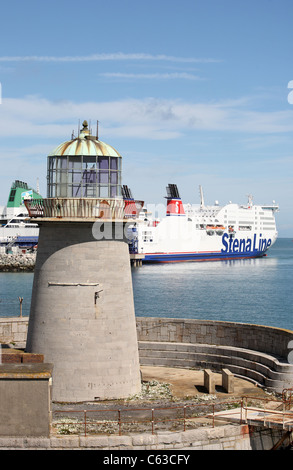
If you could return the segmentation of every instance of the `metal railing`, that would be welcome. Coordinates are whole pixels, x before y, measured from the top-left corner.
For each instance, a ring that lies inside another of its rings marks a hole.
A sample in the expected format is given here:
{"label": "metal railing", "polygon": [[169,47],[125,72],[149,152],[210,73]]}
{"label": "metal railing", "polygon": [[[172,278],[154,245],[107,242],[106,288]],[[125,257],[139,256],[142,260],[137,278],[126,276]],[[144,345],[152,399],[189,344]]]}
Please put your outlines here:
{"label": "metal railing", "polygon": [[[86,436],[100,434],[115,434],[120,436],[124,434],[133,433],[149,432],[154,435],[157,430],[162,430],[177,431],[181,430],[186,431],[187,429],[197,427],[196,417],[205,418],[209,418],[210,413],[214,414],[215,404],[209,405],[208,411],[206,403],[195,406],[183,406],[148,408],[107,409],[67,410],[53,411],[54,416],[63,416],[53,420],[53,430],[58,434],[76,434]],[[203,408],[209,412],[206,416]]]}
{"label": "metal railing", "polygon": [[110,198],[46,198],[42,199],[28,199],[24,201],[26,207],[31,218],[84,218],[107,219],[114,220],[128,218],[136,218],[138,215],[143,205],[143,201],[132,201],[130,205],[129,202],[122,199]]}
{"label": "metal railing", "polygon": [[293,411],[273,409],[266,407],[248,406],[248,400],[275,402],[285,406],[283,401],[264,398],[246,396],[239,399],[216,403],[200,403],[168,407],[146,408],[104,409],[72,410],[54,410],[53,430],[58,434],[76,434],[85,436],[99,434],[121,434],[148,432],[152,434],[159,430],[166,430],[176,432],[197,428],[205,424],[209,424],[214,428],[219,421],[236,422],[240,424],[253,424],[271,427],[280,427],[284,429],[293,429]]}

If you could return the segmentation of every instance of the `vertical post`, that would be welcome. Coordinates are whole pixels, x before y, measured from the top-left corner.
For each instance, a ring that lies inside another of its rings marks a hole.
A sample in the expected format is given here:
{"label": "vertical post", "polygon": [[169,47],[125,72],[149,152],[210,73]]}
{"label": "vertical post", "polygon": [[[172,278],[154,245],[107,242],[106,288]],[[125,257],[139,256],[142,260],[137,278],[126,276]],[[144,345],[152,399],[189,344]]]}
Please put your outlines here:
{"label": "vertical post", "polygon": [[22,307],[23,297],[19,297],[20,307],[20,316],[22,319]]}
{"label": "vertical post", "polygon": [[184,433],[186,430],[186,406],[184,406]]}
{"label": "vertical post", "polygon": [[86,418],[87,418],[86,414],[86,410],[84,410],[84,423],[85,427],[84,432],[85,432],[85,436],[86,438],[87,428],[87,423]]}
{"label": "vertical post", "polygon": [[152,436],[154,433],[154,409],[152,409]]}
{"label": "vertical post", "polygon": [[119,432],[119,436],[121,436],[121,413],[119,408],[118,413],[118,422]]}

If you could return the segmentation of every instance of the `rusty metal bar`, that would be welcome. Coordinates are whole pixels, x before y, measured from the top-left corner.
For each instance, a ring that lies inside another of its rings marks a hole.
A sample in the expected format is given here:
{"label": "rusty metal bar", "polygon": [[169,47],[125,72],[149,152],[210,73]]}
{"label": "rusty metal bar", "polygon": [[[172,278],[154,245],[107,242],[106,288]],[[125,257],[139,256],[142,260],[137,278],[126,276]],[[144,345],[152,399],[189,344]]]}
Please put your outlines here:
{"label": "rusty metal bar", "polygon": [[[88,427],[89,423],[96,425],[105,423],[104,421],[96,420],[92,421],[88,419],[89,413],[109,412],[118,414],[117,421],[113,415],[113,420],[109,419],[108,423],[117,423],[119,435],[122,435],[122,424],[140,424],[147,423],[151,424],[151,431],[154,435],[156,425],[163,425],[172,422],[182,422],[184,431],[186,431],[189,420],[196,420],[197,417],[204,417],[208,419],[212,419],[212,426],[215,427],[216,415],[216,409],[217,405],[223,406],[228,404],[237,403],[240,407],[240,424],[248,421],[248,410],[252,411],[257,410],[263,413],[262,418],[265,422],[274,423],[274,415],[277,419],[279,424],[285,428],[286,425],[293,426],[293,413],[284,409],[285,405],[283,401],[283,410],[268,409],[267,407],[262,408],[250,407],[247,406],[247,397],[242,397],[241,400],[231,400],[217,404],[206,403],[185,405],[168,407],[150,408],[139,408],[127,409],[127,412],[135,413],[141,411],[151,411],[151,416],[147,419],[133,419],[122,421],[122,410],[112,409],[107,409],[83,410],[84,418],[83,422],[78,420],[78,425],[84,425],[84,435],[87,436],[89,431]],[[169,413],[165,416],[156,418],[155,413],[160,410],[177,410],[183,409],[183,418],[181,414],[174,417]],[[197,410],[204,407],[212,407],[212,413],[201,415]],[[60,410],[53,413],[78,413],[78,410]],[[103,430],[94,429],[89,432],[101,433],[106,432]],[[259,397],[249,397],[252,399],[267,401],[271,399],[263,399]],[[221,416],[228,416],[232,411],[226,410]],[[191,417],[188,417],[187,412],[188,408],[193,413]],[[197,413],[195,418],[193,409]],[[279,400],[273,400],[279,402]],[[54,422],[56,424],[62,424]],[[78,429],[76,432],[79,433]]]}

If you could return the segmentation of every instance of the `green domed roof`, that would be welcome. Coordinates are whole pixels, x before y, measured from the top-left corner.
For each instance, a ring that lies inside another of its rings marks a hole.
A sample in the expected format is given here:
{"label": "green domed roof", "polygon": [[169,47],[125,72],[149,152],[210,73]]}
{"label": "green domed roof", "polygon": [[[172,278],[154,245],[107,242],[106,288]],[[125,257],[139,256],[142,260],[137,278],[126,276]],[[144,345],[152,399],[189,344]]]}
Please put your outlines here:
{"label": "green domed roof", "polygon": [[78,137],[73,139],[69,141],[64,142],[57,146],[48,156],[104,156],[121,157],[121,155],[111,146],[97,139],[97,137],[91,135],[89,130],[87,121],[83,121],[83,128],[80,133]]}

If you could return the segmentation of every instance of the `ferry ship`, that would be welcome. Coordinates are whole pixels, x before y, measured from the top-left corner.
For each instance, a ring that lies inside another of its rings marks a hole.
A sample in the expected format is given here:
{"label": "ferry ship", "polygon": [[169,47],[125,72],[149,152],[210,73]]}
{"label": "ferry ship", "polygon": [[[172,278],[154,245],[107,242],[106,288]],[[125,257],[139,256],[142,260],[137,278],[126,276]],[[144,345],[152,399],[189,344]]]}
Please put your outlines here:
{"label": "ferry ship", "polygon": [[[167,203],[165,216],[160,219],[154,218],[150,212],[144,207],[137,221],[129,226],[129,253],[143,255],[142,263],[190,261],[210,261],[260,257],[265,256],[267,251],[275,242],[278,235],[275,219],[275,212],[279,209],[277,204],[267,205],[254,205],[252,196],[248,196],[248,204],[242,205],[231,203],[221,206],[217,202],[211,206],[205,205],[202,187],[200,185],[200,205],[183,204],[177,186],[170,183],[167,188]],[[124,186],[124,198],[128,200],[131,207],[131,195]]]}
{"label": "ferry ship", "polygon": [[11,186],[8,198],[7,205],[0,207],[0,247],[6,250],[14,248],[12,247],[23,248],[33,248],[38,242],[39,229],[37,224],[35,224],[29,220],[29,216],[23,200],[30,199],[41,199],[41,195],[25,182],[16,179]]}

